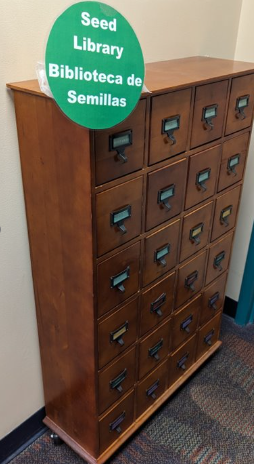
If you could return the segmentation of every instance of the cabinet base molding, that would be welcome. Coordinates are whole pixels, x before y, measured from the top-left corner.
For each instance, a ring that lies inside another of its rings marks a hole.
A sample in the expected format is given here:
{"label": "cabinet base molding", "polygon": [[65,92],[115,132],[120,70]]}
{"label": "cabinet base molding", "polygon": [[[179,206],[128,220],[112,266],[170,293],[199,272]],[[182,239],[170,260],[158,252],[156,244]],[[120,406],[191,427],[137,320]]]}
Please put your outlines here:
{"label": "cabinet base molding", "polygon": [[171,396],[178,390],[181,385],[185,383],[187,379],[191,377],[194,372],[219,349],[222,343],[219,339],[208,351],[194,363],[191,368],[183,374],[181,378],[168,388],[164,394],[159,397],[157,401],[126,430],[107,450],[96,459],[91,456],[87,451],[53,422],[47,415],[43,421],[46,426],[55,433],[76,453],[90,464],[104,464],[119,448],[124,442],[130,438],[133,433],[137,431],[144,422]]}

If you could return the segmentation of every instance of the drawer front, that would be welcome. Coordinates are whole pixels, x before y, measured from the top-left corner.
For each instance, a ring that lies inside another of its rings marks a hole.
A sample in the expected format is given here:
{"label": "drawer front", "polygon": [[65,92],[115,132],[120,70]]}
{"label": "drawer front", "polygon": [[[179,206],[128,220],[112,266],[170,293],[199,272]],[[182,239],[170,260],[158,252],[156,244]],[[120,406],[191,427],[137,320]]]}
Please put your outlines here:
{"label": "drawer front", "polygon": [[139,380],[143,377],[150,371],[157,366],[157,364],[167,356],[169,352],[170,341],[171,321],[167,321],[146,338],[140,342],[139,351]]}
{"label": "drawer front", "polygon": [[223,125],[225,117],[226,106],[228,85],[228,80],[199,86],[196,89],[194,109],[191,143],[191,148],[194,148],[198,146],[215,140],[221,137],[223,132]]}
{"label": "drawer front", "polygon": [[172,322],[172,347],[174,351],[178,346],[182,344],[190,338],[196,332],[198,325],[199,317],[201,306],[201,295],[197,297],[187,305],[175,314],[173,315]]}
{"label": "drawer front", "polygon": [[180,220],[177,220],[170,225],[151,235],[145,238],[145,242],[143,276],[143,286],[147,285],[151,282],[163,275],[176,265],[178,251],[178,247],[180,228]]}
{"label": "drawer front", "polygon": [[233,233],[231,233],[210,247],[209,251],[207,268],[206,281],[205,285],[207,285],[215,279],[221,274],[228,269],[231,249],[232,245],[233,237]]}
{"label": "drawer front", "polygon": [[168,316],[171,314],[173,307],[174,290],[175,282],[175,272],[174,272],[146,291],[142,293],[141,298],[141,306],[140,329],[140,334],[143,335],[148,331],[157,325],[161,322]]}
{"label": "drawer front", "polygon": [[132,348],[130,351],[121,357],[115,362],[108,367],[106,369],[99,373],[98,377],[99,387],[99,414],[103,413],[103,412],[115,402],[119,400],[134,384],[135,380],[136,361],[136,348]]}
{"label": "drawer front", "polygon": [[98,257],[109,251],[127,242],[141,233],[141,229],[143,177],[138,177],[136,179],[103,192],[96,195],[96,219],[97,245]]}
{"label": "drawer front", "polygon": [[204,247],[208,242],[209,237],[210,233],[210,229],[213,207],[213,202],[211,202],[191,213],[187,215],[183,218],[183,228],[181,244],[180,259],[180,263],[186,259]]}
{"label": "drawer front", "polygon": [[187,141],[189,126],[190,113],[191,95],[191,89],[187,89],[159,96],[152,97],[151,126],[150,144],[149,165],[163,160],[186,150]]}
{"label": "drawer front", "polygon": [[249,136],[249,132],[240,136],[227,141],[223,145],[222,156],[222,160],[220,170],[218,188],[218,192],[234,184],[242,179],[246,160],[248,146]]}
{"label": "drawer front", "polygon": [[156,402],[157,399],[164,393],[167,388],[168,376],[168,361],[164,362],[147,377],[137,385],[137,417],[138,417]]}
{"label": "drawer front", "polygon": [[227,272],[219,278],[211,285],[207,288],[205,290],[202,296],[202,303],[200,315],[200,327],[208,321],[223,308],[225,291],[226,284],[227,278]]}
{"label": "drawer front", "polygon": [[206,278],[206,285],[207,285],[228,269],[229,261],[233,238],[233,233],[229,234],[221,240],[210,247],[208,257],[207,269]]}
{"label": "drawer front", "polygon": [[211,242],[226,233],[235,226],[240,196],[241,187],[239,186],[221,196],[217,198],[215,205],[215,209],[213,225],[211,238]]}
{"label": "drawer front", "polygon": [[101,368],[121,353],[133,343],[137,340],[138,314],[138,299],[135,300],[118,310],[98,325],[98,343],[99,351],[98,355],[99,361],[99,368]]}
{"label": "drawer front", "polygon": [[97,273],[98,315],[100,316],[124,301],[139,290],[140,258],[140,242],[137,243],[99,264],[97,268]]}
{"label": "drawer front", "polygon": [[190,162],[186,195],[185,206],[185,210],[205,200],[214,195],[216,186],[219,164],[220,166],[221,146],[217,146],[215,147],[204,151],[190,157]]}
{"label": "drawer front", "polygon": [[104,451],[124,433],[130,426],[133,422],[134,418],[134,391],[131,391],[118,405],[113,408],[102,417],[99,421],[99,432],[100,450],[100,454]]}
{"label": "drawer front", "polygon": [[195,360],[196,346],[196,335],[195,335],[181,347],[172,354],[169,359],[169,385],[174,384],[178,379],[184,375],[193,364]]}
{"label": "drawer front", "polygon": [[220,326],[221,320],[221,312],[219,312],[214,318],[199,330],[198,335],[197,356],[196,358],[198,359],[208,351],[217,341],[219,337]]}
{"label": "drawer front", "polygon": [[176,293],[175,308],[179,307],[196,294],[200,291],[203,285],[205,269],[206,259],[206,252],[203,252],[196,257],[179,268],[178,273],[178,280],[177,284]]}
{"label": "drawer front", "polygon": [[182,160],[148,174],[147,191],[146,229],[147,231],[177,215],[182,211],[184,198],[184,186],[186,182],[187,168],[187,159]]}
{"label": "drawer front", "polygon": [[251,125],[252,120],[252,116],[254,101],[254,74],[250,74],[252,75],[243,76],[232,79],[232,84],[229,104],[227,120],[226,129],[226,135],[227,135],[240,130],[246,128]]}
{"label": "drawer front", "polygon": [[144,153],[145,127],[146,100],[140,100],[135,109],[127,119],[115,128],[111,128],[107,130],[99,131],[94,131],[95,147],[96,169],[96,186],[138,170],[143,167]]}

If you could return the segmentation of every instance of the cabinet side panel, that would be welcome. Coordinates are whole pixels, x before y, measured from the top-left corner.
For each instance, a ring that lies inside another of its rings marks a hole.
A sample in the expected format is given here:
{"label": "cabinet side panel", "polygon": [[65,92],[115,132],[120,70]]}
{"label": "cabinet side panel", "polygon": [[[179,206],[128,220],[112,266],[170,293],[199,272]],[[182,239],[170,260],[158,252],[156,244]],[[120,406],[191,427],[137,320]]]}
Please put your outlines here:
{"label": "cabinet side panel", "polygon": [[41,353],[46,409],[47,416],[93,456],[98,456],[95,385],[95,344],[93,280],[91,183],[89,132],[71,121],[60,111],[53,100],[15,91],[15,103],[29,236]]}

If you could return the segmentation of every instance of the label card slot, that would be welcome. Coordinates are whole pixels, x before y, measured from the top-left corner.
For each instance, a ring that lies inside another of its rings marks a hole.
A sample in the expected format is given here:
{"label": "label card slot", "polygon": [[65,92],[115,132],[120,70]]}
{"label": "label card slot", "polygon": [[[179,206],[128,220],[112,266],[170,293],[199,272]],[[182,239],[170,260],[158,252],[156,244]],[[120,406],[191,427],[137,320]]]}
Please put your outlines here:
{"label": "label card slot", "polygon": [[157,381],[151,386],[146,390],[146,395],[149,397],[153,398],[155,400],[157,398],[155,392],[158,389],[159,385],[159,379],[157,379]]}
{"label": "label card slot", "polygon": [[117,153],[117,158],[124,163],[125,163],[129,160],[128,159],[125,153],[125,148],[131,145],[132,145],[132,130],[128,130],[126,131],[111,135],[109,138],[109,151],[116,151]]}
{"label": "label card slot", "polygon": [[170,244],[167,244],[167,245],[155,251],[154,256],[154,262],[158,262],[160,264],[164,267],[168,264],[167,263],[164,257],[170,253]]}
{"label": "label card slot", "polygon": [[176,145],[176,140],[174,136],[174,131],[179,129],[180,127],[180,115],[176,115],[171,117],[163,119],[162,122],[162,134],[166,134],[171,141],[173,146],[175,143]]}
{"label": "label card slot", "polygon": [[162,316],[163,314],[161,310],[162,305],[165,304],[166,300],[166,293],[164,293],[158,297],[155,301],[151,303],[150,307],[150,311],[151,313],[155,313],[159,316]]}
{"label": "label card slot", "polygon": [[116,430],[116,432],[120,434],[122,431],[120,425],[124,420],[126,415],[125,411],[123,411],[123,412],[114,422],[110,423],[109,427],[111,432],[115,430]]}
{"label": "label card slot", "polygon": [[159,351],[162,347],[164,342],[163,337],[156,345],[148,349],[148,353],[150,357],[152,357],[158,361],[160,359],[158,353]]}
{"label": "label card slot", "polygon": [[110,334],[110,343],[112,343],[115,341],[121,345],[119,346],[123,346],[124,344],[123,336],[128,330],[128,321],[126,321],[123,325],[114,331],[113,330]]}
{"label": "label card slot", "polygon": [[116,288],[123,293],[125,292],[125,288],[123,284],[123,282],[124,282],[129,279],[130,275],[130,267],[128,266],[124,271],[114,276],[110,277],[111,284],[111,288]]}
{"label": "label card slot", "polygon": [[125,220],[131,217],[131,205],[128,205],[126,206],[110,213],[110,225],[113,226],[117,226],[122,233],[124,234],[128,231],[127,230],[124,223]]}

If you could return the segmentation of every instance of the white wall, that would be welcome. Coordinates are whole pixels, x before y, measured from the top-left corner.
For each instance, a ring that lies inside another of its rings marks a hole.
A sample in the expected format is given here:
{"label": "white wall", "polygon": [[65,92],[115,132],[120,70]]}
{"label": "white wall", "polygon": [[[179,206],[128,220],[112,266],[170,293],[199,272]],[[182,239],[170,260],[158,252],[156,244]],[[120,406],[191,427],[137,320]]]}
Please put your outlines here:
{"label": "white wall", "polygon": [[[254,162],[254,136],[252,136],[246,170],[240,209],[239,211],[238,222],[234,243],[226,294],[238,302],[238,300],[245,264],[254,217],[254,188],[253,184]],[[254,31],[253,27],[254,9],[254,4],[253,0],[244,0],[243,2],[239,26],[235,55],[235,60],[254,62]]]}
{"label": "white wall", "polygon": [[[1,163],[0,176],[0,245],[1,249],[0,270],[0,368],[1,375],[0,386],[0,438],[4,436],[44,405],[43,397],[30,262],[23,196],[13,103],[11,93],[5,89],[5,83],[35,78],[35,62],[43,58],[47,35],[54,20],[62,11],[73,3],[69,0],[0,0],[0,156]],[[242,0],[159,0],[155,2],[151,0],[107,0],[107,3],[116,8],[131,22],[141,42],[146,62],[162,60],[193,55],[207,55],[225,58],[234,58]],[[242,48],[246,38],[242,35]],[[237,49],[240,54],[240,40]],[[252,47],[248,41],[249,53]],[[244,0],[247,5],[252,1]]]}

